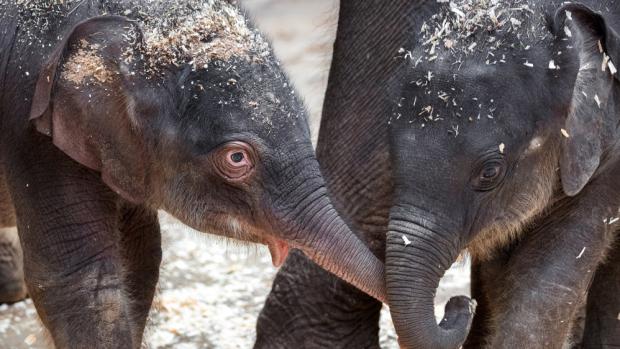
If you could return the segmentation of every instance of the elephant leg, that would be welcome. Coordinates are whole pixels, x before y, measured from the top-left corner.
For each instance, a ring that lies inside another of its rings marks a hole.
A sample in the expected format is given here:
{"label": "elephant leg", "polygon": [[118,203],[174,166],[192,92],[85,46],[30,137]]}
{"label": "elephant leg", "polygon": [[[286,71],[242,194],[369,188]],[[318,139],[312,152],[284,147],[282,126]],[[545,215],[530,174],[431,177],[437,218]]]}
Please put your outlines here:
{"label": "elephant leg", "polygon": [[141,343],[145,325],[156,289],[162,256],[160,228],[157,211],[143,206],[126,205],[121,208],[120,223],[120,230],[122,234],[121,243],[121,251],[124,263],[124,283],[125,289],[130,299],[132,321],[134,325],[133,338],[133,343]]}
{"label": "elephant leg", "polygon": [[24,268],[27,287],[42,322],[49,331],[54,345],[57,349],[124,348],[137,348],[141,345],[132,341],[134,329],[130,319],[129,301],[122,285],[122,275],[123,261],[120,247],[119,216],[119,200],[117,195],[101,182],[100,174],[85,168],[62,155],[54,148],[34,147],[14,161],[9,181],[16,209],[19,233],[24,255]]}
{"label": "elephant leg", "polygon": [[494,330],[487,344],[489,348],[563,348],[570,337],[574,322],[587,296],[589,286],[598,267],[613,242],[613,232],[603,219],[616,212],[616,207],[602,208],[596,204],[599,196],[593,189],[588,196],[582,197],[579,203],[558,204],[558,212],[552,212],[529,233],[523,237],[518,246],[514,250],[504,272],[503,295],[497,302],[498,306],[491,325]]}
{"label": "elephant leg", "polygon": [[22,261],[22,253],[16,226],[14,209],[6,183],[4,174],[0,171],[0,303],[11,303],[19,301],[25,298],[27,294],[26,287],[24,281]]}
{"label": "elephant leg", "polygon": [[25,298],[27,294],[23,273],[22,262],[22,254],[16,226],[15,227],[0,228],[0,303],[12,303],[17,302]]}
{"label": "elephant leg", "polygon": [[352,348],[367,349],[378,349],[379,318],[382,304],[317,266],[297,250],[291,252],[286,262],[277,275],[270,294],[259,316],[257,327],[257,338],[254,349],[317,349],[321,348],[344,349]]}
{"label": "elephant leg", "polygon": [[493,257],[493,259],[482,261],[473,261],[471,268],[471,291],[472,299],[475,299],[477,303],[476,311],[470,332],[466,342],[463,347],[466,349],[482,348],[492,330],[489,327],[493,312],[497,305],[495,304],[500,295],[502,274],[510,256],[507,250]]}
{"label": "elephant leg", "polygon": [[586,322],[582,346],[584,349],[607,348],[620,348],[620,239],[618,239],[613,249],[609,254],[604,264],[600,266],[596,273],[594,280],[589,292],[587,304],[586,317]]}

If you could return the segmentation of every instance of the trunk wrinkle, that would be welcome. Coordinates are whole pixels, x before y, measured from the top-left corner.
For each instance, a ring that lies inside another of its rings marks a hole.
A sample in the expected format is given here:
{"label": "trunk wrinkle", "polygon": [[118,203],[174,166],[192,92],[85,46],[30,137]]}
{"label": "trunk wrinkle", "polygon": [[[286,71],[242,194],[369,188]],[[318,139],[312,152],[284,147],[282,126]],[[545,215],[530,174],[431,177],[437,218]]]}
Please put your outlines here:
{"label": "trunk wrinkle", "polygon": [[[459,230],[455,228],[447,228],[433,221],[434,222],[429,221],[427,217],[422,216],[418,214],[405,212],[400,214],[392,214],[390,224],[403,224],[405,229],[411,226],[416,227],[420,227],[425,230],[429,230],[434,232],[436,237],[442,239],[441,243],[455,249],[457,248],[457,244],[451,237],[454,231]],[[448,218],[435,218],[438,220],[448,221]]]}
{"label": "trunk wrinkle", "polygon": [[[453,297],[446,306],[444,319],[438,325],[435,319],[434,302],[439,281],[458,256],[461,248],[456,230],[452,235],[456,237],[452,241],[441,227],[428,219],[417,219],[418,223],[395,218],[395,214],[390,222],[387,245],[386,262],[386,279],[390,308],[402,348],[411,349],[457,349],[463,344],[469,331],[476,303],[471,301],[466,297]],[[401,236],[406,236],[412,243],[405,246]],[[438,233],[434,228],[440,228],[444,234]]]}
{"label": "trunk wrinkle", "polygon": [[361,290],[383,302],[386,298],[384,270],[383,264],[370,250],[349,228],[338,214],[323,190],[324,194],[304,204],[302,209],[295,210],[296,220],[302,223],[297,227],[298,231],[295,241],[298,247],[311,259],[320,266]]}
{"label": "trunk wrinkle", "polygon": [[[436,231],[432,229],[426,229],[423,231],[420,229],[416,229],[416,224],[400,221],[395,221],[393,225],[390,221],[390,230],[398,233],[402,236],[408,236],[413,235],[416,240],[410,240],[413,245],[418,245],[415,247],[424,252],[421,256],[426,256],[439,257],[438,262],[443,265],[450,263],[451,257],[446,255],[445,250],[437,246],[437,245],[432,238],[441,234],[436,234]],[[451,247],[455,244],[446,238],[443,242]]]}

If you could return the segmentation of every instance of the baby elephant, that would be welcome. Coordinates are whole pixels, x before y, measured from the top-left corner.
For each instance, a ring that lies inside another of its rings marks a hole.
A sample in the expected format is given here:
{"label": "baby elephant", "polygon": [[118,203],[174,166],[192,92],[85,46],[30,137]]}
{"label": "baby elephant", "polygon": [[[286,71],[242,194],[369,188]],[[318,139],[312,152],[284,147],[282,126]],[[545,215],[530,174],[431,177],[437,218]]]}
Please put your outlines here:
{"label": "baby elephant", "polygon": [[617,65],[620,61],[620,3],[588,0],[567,3],[551,0],[510,1],[456,0],[448,3],[428,2],[420,10],[421,33],[409,42],[412,51],[402,50],[403,69],[390,128],[391,152],[394,163],[394,196],[387,236],[386,277],[390,307],[403,348],[459,348],[467,337],[476,304],[463,297],[450,300],[443,322],[435,323],[433,300],[440,278],[462,251],[467,248],[474,264],[473,293],[479,305],[466,348],[564,348],[583,304],[587,304],[585,348],[620,346],[620,300],[617,244],[620,228],[620,86]]}
{"label": "baby elephant", "polygon": [[138,348],[155,289],[161,256],[160,235],[156,209],[163,209],[200,231],[268,245],[275,265],[281,265],[290,247],[298,248],[323,267],[379,299],[385,299],[382,264],[349,229],[331,205],[311,144],[305,111],[268,45],[234,5],[222,0],[131,0],[2,2],[0,8],[0,113],[3,138],[2,151],[9,190],[13,199],[24,256],[24,273],[28,291],[57,348]]}

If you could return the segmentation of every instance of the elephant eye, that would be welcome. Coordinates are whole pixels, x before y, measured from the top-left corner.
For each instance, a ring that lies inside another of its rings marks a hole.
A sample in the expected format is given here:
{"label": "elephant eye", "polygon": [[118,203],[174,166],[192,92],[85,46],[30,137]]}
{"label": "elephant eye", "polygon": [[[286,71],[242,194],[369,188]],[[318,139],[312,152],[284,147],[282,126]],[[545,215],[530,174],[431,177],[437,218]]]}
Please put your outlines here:
{"label": "elephant eye", "polygon": [[215,152],[213,160],[217,172],[223,177],[233,181],[245,179],[247,177],[253,172],[254,166],[255,153],[252,146],[244,142],[235,141],[233,142],[229,142],[223,145]]}
{"label": "elephant eye", "polygon": [[235,163],[241,163],[245,157],[243,152],[236,152],[231,155],[231,160]]}
{"label": "elephant eye", "polygon": [[498,175],[499,171],[500,170],[498,166],[494,166],[492,167],[488,167],[484,168],[481,175],[482,179],[489,180],[494,178]]}
{"label": "elephant eye", "polygon": [[504,163],[500,160],[493,160],[485,163],[480,169],[476,177],[475,177],[473,185],[476,190],[481,191],[488,191],[493,189],[500,184],[504,174]]}

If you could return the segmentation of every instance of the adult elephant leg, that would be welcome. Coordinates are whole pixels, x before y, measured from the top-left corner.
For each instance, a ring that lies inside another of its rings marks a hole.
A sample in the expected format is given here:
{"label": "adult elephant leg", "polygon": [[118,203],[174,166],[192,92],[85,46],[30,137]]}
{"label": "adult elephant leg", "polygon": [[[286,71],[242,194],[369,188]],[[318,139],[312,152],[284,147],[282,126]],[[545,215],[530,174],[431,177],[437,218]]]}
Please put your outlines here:
{"label": "adult elephant leg", "polygon": [[74,348],[137,348],[140,344],[133,341],[129,304],[122,286],[122,258],[119,246],[120,238],[118,227],[118,196],[101,182],[99,173],[86,169],[68,158],[41,136],[31,134],[31,146],[13,159],[9,182],[17,213],[20,238],[24,253],[25,278],[28,289],[41,320],[51,334],[53,343],[57,349]]}
{"label": "adult elephant leg", "polygon": [[586,323],[582,345],[582,349],[614,348],[620,348],[620,236],[618,231],[614,248],[609,254],[605,263],[597,271],[592,285],[589,292],[586,313]]}
{"label": "adult elephant leg", "polygon": [[[257,339],[254,348],[267,349],[280,349],[291,348],[291,344],[300,349],[343,348],[378,349],[378,322],[381,303],[322,269],[307,258],[299,250],[291,251],[285,264],[278,273],[274,281],[272,290],[260,315],[257,326]],[[282,324],[294,324],[286,327]]]}
{"label": "adult elephant leg", "polygon": [[148,315],[156,289],[162,256],[161,243],[161,235],[157,211],[143,206],[137,206],[129,204],[124,204],[121,209],[119,229],[122,235],[121,242],[121,251],[124,263],[124,287],[130,299],[131,317],[133,324],[133,343],[141,343]]}

